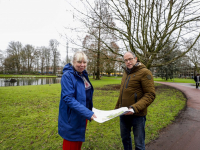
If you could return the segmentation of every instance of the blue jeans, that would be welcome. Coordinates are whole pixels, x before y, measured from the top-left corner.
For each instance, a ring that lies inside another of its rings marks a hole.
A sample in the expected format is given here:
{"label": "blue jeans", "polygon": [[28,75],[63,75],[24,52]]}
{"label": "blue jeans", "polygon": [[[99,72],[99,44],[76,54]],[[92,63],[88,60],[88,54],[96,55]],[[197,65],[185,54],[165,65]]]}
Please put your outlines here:
{"label": "blue jeans", "polygon": [[133,128],[134,139],[135,145],[135,150],[145,150],[145,128],[146,116],[141,116],[127,115],[124,115],[120,116],[120,128],[122,141],[124,148],[124,150],[132,150],[131,130],[132,126]]}

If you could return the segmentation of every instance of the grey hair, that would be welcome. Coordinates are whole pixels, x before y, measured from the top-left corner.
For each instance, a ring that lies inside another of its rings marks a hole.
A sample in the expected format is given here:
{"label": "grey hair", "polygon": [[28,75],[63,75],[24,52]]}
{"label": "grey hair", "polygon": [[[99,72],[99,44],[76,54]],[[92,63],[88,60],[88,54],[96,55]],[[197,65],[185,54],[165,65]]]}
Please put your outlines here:
{"label": "grey hair", "polygon": [[129,51],[125,52],[125,54],[123,56],[128,53],[132,54],[134,58],[136,57],[134,53],[132,51]]}
{"label": "grey hair", "polygon": [[79,51],[75,53],[73,57],[72,64],[76,61],[82,61],[83,60],[87,62],[87,57],[85,53],[81,51]]}

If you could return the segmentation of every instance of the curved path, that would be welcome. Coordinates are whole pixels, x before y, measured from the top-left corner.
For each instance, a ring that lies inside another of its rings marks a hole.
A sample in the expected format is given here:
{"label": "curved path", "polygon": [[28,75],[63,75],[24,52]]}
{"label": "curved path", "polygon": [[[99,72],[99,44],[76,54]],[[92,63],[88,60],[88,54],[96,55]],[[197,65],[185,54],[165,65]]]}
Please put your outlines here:
{"label": "curved path", "polygon": [[186,110],[182,111],[173,124],[169,125],[169,126],[162,130],[158,138],[158,139],[155,140],[146,145],[146,150],[200,150],[200,89],[195,89],[197,88],[193,85],[195,84],[185,83],[176,83],[156,82],[166,85],[171,86],[183,92],[187,98],[187,105]]}

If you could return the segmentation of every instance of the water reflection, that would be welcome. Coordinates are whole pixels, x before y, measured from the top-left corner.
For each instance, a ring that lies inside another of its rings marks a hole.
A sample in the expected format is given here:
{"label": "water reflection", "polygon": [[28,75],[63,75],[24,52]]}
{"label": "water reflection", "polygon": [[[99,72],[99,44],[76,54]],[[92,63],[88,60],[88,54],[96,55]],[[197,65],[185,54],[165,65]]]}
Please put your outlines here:
{"label": "water reflection", "polygon": [[6,81],[10,81],[11,78],[0,78],[0,87],[9,86],[17,86],[32,85],[40,85],[49,84],[60,83],[61,79],[62,78],[13,78],[16,79],[16,82],[4,82]]}

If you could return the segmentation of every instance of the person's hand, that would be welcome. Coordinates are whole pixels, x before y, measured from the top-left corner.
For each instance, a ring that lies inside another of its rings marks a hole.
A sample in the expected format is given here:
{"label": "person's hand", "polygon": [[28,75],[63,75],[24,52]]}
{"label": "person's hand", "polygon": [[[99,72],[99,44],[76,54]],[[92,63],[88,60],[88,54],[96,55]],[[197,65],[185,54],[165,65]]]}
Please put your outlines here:
{"label": "person's hand", "polygon": [[[126,114],[123,115],[133,115],[135,113],[131,111],[130,112],[129,110]],[[131,110],[129,109],[134,110],[131,108],[128,109]]]}
{"label": "person's hand", "polygon": [[90,120],[94,120],[94,118],[97,118],[95,114],[93,114]]}

